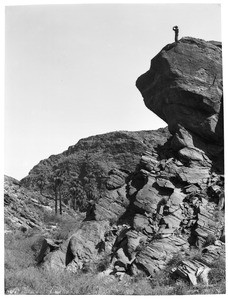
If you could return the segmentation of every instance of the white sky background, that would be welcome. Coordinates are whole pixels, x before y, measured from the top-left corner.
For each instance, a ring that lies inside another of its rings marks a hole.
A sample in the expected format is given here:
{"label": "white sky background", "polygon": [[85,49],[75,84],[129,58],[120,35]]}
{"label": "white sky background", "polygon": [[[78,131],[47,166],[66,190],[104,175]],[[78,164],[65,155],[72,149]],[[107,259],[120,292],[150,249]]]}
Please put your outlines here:
{"label": "white sky background", "polygon": [[149,69],[150,61],[165,45],[174,41],[174,33],[171,28],[177,24],[180,29],[180,36],[191,36],[208,40],[221,40],[220,8],[219,4],[118,4],[90,4],[88,5],[65,5],[27,6],[7,7],[5,18],[6,23],[5,78],[5,174],[20,179],[27,175],[30,169],[42,159],[65,150],[83,137],[118,130],[127,130],[131,131],[156,129],[167,125],[145,107],[142,96],[135,86],[135,80]]}

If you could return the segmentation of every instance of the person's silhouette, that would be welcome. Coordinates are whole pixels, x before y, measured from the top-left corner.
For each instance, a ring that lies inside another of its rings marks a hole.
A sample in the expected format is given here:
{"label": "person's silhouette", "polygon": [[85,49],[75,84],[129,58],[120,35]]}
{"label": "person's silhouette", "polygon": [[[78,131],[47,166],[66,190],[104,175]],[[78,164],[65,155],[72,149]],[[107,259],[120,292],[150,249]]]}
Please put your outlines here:
{"label": "person's silhouette", "polygon": [[175,42],[178,42],[179,29],[178,26],[174,26],[173,29],[175,32]]}

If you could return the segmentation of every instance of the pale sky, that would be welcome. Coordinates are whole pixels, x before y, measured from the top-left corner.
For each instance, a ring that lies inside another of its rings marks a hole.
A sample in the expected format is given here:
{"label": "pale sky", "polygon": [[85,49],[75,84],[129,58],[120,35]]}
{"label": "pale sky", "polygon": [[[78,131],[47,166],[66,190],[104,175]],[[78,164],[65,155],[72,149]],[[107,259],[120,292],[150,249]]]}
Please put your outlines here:
{"label": "pale sky", "polygon": [[6,42],[5,47],[5,174],[20,179],[26,176],[35,164],[51,155],[60,153],[76,143],[79,139],[98,134],[120,130],[134,131],[155,129],[166,126],[164,122],[145,107],[142,96],[135,86],[135,80],[149,69],[150,61],[165,45],[174,41],[174,33],[171,28],[177,24],[180,29],[180,36],[191,36],[208,40],[221,40],[220,6],[215,4],[95,4],[80,5],[10,6],[6,8],[5,21]]}

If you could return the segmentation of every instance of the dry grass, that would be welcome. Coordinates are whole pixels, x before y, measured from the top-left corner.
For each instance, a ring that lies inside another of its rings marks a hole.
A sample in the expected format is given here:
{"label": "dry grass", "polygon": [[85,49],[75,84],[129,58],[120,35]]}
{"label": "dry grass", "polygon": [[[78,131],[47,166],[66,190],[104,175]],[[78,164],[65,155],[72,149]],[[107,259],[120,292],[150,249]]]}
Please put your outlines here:
{"label": "dry grass", "polygon": [[45,224],[51,224],[56,225],[56,229],[53,230],[51,234],[53,239],[64,240],[68,239],[79,227],[83,218],[80,214],[77,218],[76,218],[67,214],[61,215],[55,215],[53,212],[49,213],[46,212],[44,216],[44,220]]}
{"label": "dry grass", "polygon": [[170,271],[172,267],[176,266],[182,258],[180,255],[176,255],[169,263],[166,269],[158,272],[154,278],[149,279],[142,275],[133,278],[126,275],[122,281],[113,276],[104,277],[99,279],[96,275],[101,271],[105,270],[108,265],[108,257],[105,257],[92,266],[89,266],[87,270],[83,270],[77,274],[66,272],[51,272],[35,265],[35,258],[42,242],[42,237],[39,232],[23,233],[7,234],[5,240],[5,293],[24,294],[47,295],[53,294],[70,295],[178,295],[201,294],[225,294],[225,264],[224,260],[218,260],[211,266],[211,272],[209,273],[210,281],[209,288],[199,284],[197,287],[190,286],[189,282],[179,279],[172,278]]}

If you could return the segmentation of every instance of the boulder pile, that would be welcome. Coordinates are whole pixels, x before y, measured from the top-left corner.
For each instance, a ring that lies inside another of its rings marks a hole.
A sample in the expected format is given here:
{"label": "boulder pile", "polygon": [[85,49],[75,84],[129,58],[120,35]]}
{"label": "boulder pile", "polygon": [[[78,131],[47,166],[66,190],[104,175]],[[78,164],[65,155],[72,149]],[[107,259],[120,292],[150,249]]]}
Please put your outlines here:
{"label": "boulder pile", "polygon": [[[134,275],[142,272],[149,276],[154,276],[158,271],[163,269],[171,258],[178,253],[185,254],[193,248],[200,248],[205,255],[205,262],[210,263],[214,258],[211,249],[219,249],[218,253],[225,254],[220,251],[224,244],[224,206],[221,206],[219,195],[224,188],[224,176],[211,173],[209,169],[204,168],[195,173],[195,176],[191,175],[191,167],[188,174],[186,167],[177,160],[169,159],[156,160],[152,154],[144,153],[135,173],[129,175],[123,186],[109,191],[110,197],[101,198],[98,202],[94,204],[90,212],[93,217],[93,220],[83,222],[82,228],[73,235],[64,245],[61,250],[57,250],[64,258],[61,268],[76,272],[84,267],[87,263],[97,261],[105,255],[109,255],[109,265],[105,274],[114,274],[122,278],[125,274]],[[188,267],[186,272],[196,272],[198,268],[197,261],[192,271]],[[156,174],[153,167],[148,172],[148,162],[156,168]],[[194,275],[189,275],[191,281],[194,285],[197,279],[192,279]],[[109,214],[104,214],[106,207],[110,207]],[[179,265],[177,273],[183,274]],[[185,260],[183,264],[194,264]]]}

